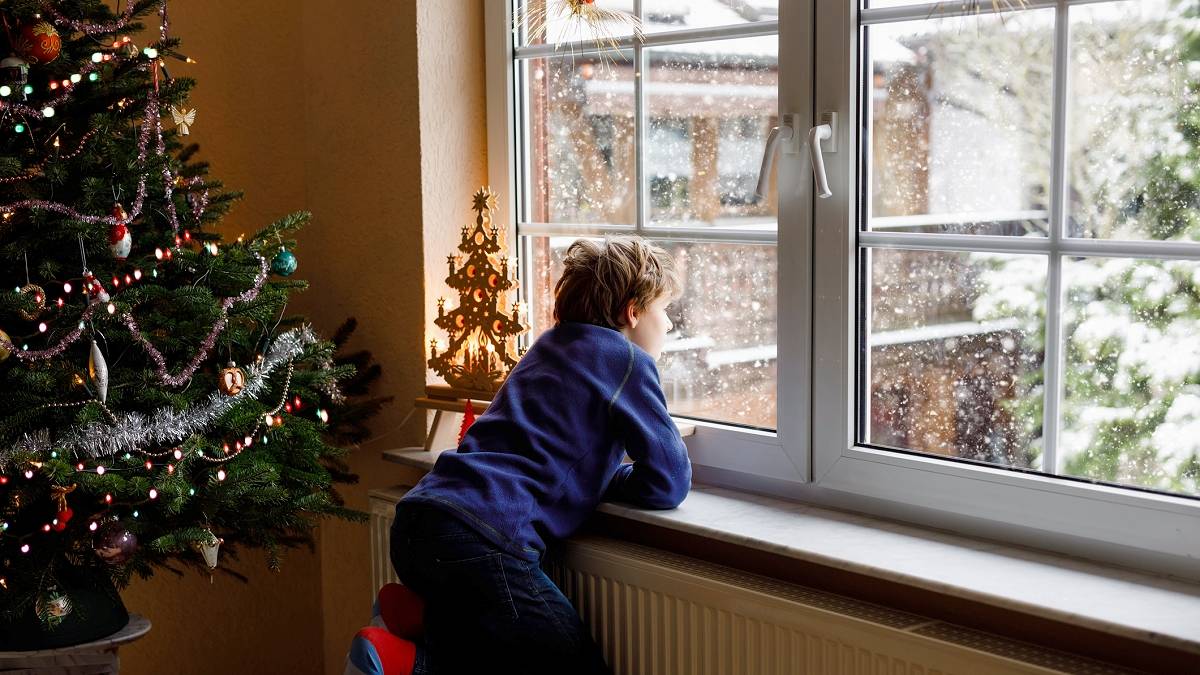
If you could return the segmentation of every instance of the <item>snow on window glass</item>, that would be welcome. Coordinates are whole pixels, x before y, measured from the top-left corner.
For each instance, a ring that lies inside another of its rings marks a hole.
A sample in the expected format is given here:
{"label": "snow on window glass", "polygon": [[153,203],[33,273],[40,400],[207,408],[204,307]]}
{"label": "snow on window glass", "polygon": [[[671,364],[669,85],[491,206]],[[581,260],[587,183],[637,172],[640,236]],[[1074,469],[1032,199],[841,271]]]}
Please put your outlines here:
{"label": "snow on window glass", "polygon": [[991,15],[935,18],[870,26],[864,33],[868,60],[870,129],[869,229],[885,231],[938,232],[1045,236],[1048,221],[1051,144],[1052,61],[1054,9],[1006,13],[1003,18]]}
{"label": "snow on window glass", "polygon": [[636,221],[636,160],[634,148],[635,126],[633,68],[626,62],[570,55],[531,59],[521,63],[527,87],[525,101],[525,133],[528,143],[529,162],[525,188],[528,196],[526,219],[530,222],[632,224]]}
{"label": "snow on window glass", "polygon": [[717,226],[729,228],[775,229],[775,191],[762,200],[754,197],[762,152],[769,129],[777,123],[778,95],[777,36],[725,40],[647,49],[649,73],[646,83],[648,126],[644,161],[651,224],[673,226]]}
{"label": "snow on window glass", "polygon": [[[676,414],[760,428],[776,427],[776,248],[770,245],[657,242],[672,254],[683,283],[683,296],[667,309],[675,328],[668,334],[658,366],[669,407]],[[562,271],[561,262],[567,248],[577,237],[531,237],[530,242],[535,273],[531,311],[534,335],[553,325],[553,287]]]}
{"label": "snow on window glass", "polygon": [[1067,349],[1058,472],[1080,477],[1200,495],[1200,339],[1200,263],[1193,261],[1169,261],[1085,258],[1067,261],[1064,273]]}
{"label": "snow on window glass", "polygon": [[1139,0],[1071,7],[1071,40],[1069,113],[1069,233],[1074,237],[1200,241],[1200,174],[1196,173],[1200,162],[1200,95],[1200,35],[1196,3],[1167,0]]}
{"label": "snow on window glass", "polygon": [[643,0],[644,17],[644,32],[649,33],[673,30],[703,28],[744,24],[757,21],[777,20],[779,12],[779,0]]}
{"label": "snow on window glass", "polygon": [[[866,443],[1023,468],[1040,468],[1041,403],[1040,394],[1042,313],[1047,264],[1044,256],[898,250],[870,250],[867,263],[866,346],[859,355],[863,366],[866,410],[861,433]],[[1020,270],[1023,293],[1005,279],[1011,291],[1005,298],[989,294],[997,274],[1013,275]]]}

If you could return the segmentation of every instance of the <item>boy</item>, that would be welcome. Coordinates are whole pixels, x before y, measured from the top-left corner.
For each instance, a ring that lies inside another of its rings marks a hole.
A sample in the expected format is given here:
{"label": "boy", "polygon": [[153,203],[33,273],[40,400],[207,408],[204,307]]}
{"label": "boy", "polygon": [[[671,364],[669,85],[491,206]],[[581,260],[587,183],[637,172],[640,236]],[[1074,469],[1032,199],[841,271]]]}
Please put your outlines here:
{"label": "boy", "polygon": [[[413,673],[525,673],[584,674],[610,672],[599,650],[566,597],[539,568],[547,543],[570,536],[602,500],[620,500],[648,508],[671,509],[681,504],[691,486],[691,465],[678,430],[669,416],[655,363],[671,323],[665,309],[681,290],[671,257],[663,250],[634,237],[612,237],[601,243],[578,240],[567,249],[563,274],[555,286],[554,327],[542,334],[512,372],[487,409],[470,428],[456,452],[442,453],[433,469],[399,502],[391,535],[391,557],[400,581],[424,600],[424,643],[413,651]],[[635,462],[621,465],[626,452]]]}

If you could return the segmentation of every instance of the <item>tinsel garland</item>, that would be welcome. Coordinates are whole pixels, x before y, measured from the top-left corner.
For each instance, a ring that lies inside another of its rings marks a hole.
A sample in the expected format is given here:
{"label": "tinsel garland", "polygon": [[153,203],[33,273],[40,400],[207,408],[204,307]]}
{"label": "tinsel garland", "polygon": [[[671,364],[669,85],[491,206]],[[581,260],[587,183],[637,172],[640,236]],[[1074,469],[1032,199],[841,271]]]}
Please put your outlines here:
{"label": "tinsel garland", "polygon": [[230,396],[214,391],[205,403],[180,411],[166,406],[148,414],[133,412],[122,415],[118,423],[111,425],[97,422],[71,431],[58,441],[54,446],[73,452],[76,456],[103,457],[150,447],[160,447],[179,443],[191,435],[208,427],[248,398],[254,398],[267,388],[269,375],[278,368],[287,366],[303,352],[304,348],[320,340],[308,325],[281,333],[274,341],[262,361],[247,367],[246,386],[236,395]]}
{"label": "tinsel garland", "polygon": [[157,377],[167,386],[178,387],[185,385],[209,354],[214,346],[217,338],[228,323],[228,313],[234,304],[249,302],[256,298],[268,276],[269,265],[264,257],[254,254],[260,263],[260,270],[252,287],[237,296],[226,297],[221,303],[221,317],[216,321],[197,352],[187,366],[177,375],[173,376],[169,373],[164,356],[143,334],[133,315],[127,312],[122,315],[122,319],[133,337],[147,352],[154,362]]}
{"label": "tinsel garland", "polygon": [[43,2],[43,11],[53,17],[55,23],[69,27],[74,31],[89,35],[100,33],[113,33],[124,29],[131,22],[136,3],[131,1],[116,21],[106,24],[95,23],[71,19],[60,13],[55,7],[55,2]]}

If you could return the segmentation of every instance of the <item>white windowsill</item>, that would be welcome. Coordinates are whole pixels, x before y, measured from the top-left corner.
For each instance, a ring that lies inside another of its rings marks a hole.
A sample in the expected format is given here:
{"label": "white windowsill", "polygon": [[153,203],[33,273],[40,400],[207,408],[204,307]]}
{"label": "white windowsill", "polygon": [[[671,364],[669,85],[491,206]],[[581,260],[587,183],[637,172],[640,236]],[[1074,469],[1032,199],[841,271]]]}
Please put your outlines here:
{"label": "white windowsill", "polygon": [[[1142,642],[1200,654],[1200,585],[1002,544],[892,522],[872,517],[716,487],[696,485],[680,508],[668,511],[650,511],[615,503],[602,503],[599,512],[705,537],[997,607],[1009,609]],[[429,470],[440,453],[408,449],[384,451],[385,460]]]}

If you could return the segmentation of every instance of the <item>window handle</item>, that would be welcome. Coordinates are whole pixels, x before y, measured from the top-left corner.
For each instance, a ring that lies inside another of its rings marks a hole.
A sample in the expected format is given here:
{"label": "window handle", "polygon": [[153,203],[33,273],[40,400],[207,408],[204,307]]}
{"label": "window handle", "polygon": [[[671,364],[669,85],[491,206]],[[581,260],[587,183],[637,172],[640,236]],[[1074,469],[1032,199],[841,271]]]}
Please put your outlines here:
{"label": "window handle", "polygon": [[810,128],[808,136],[808,147],[816,185],[816,190],[818,198],[827,198],[832,196],[828,181],[824,163],[821,142],[832,138],[832,128],[830,124],[821,124]]}
{"label": "window handle", "polygon": [[[799,154],[801,150],[799,146],[799,137],[796,131],[799,114],[785,114],[781,125],[772,128],[765,145],[755,196],[761,200],[767,192],[770,174],[777,154],[782,144],[784,154]],[[808,135],[808,145],[818,198],[832,197],[823,160],[823,148],[821,142],[833,138],[835,120],[834,114],[827,114],[821,117],[825,122],[810,129]],[[831,147],[829,151],[836,151],[836,147]]]}

